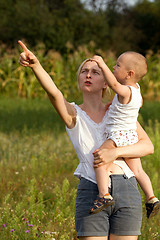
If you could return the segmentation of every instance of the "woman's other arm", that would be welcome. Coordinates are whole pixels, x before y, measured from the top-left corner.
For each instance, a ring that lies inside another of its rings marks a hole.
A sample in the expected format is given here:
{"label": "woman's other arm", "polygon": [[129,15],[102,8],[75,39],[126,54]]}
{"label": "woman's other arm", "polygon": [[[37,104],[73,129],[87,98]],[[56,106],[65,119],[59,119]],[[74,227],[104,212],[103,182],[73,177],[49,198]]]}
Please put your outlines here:
{"label": "woman's other arm", "polygon": [[137,134],[138,132],[139,141],[136,143],[135,144],[123,147],[118,147],[110,149],[100,149],[102,150],[97,149],[94,153],[94,167],[98,167],[107,163],[112,162],[116,159],[121,158],[138,158],[146,156],[154,153],[154,147],[150,139],[147,134],[138,122],[137,123]]}
{"label": "woman's other arm", "polygon": [[137,131],[139,140],[136,144],[130,145],[125,147],[117,148],[118,152],[118,157],[123,157],[132,158],[143,157],[147,155],[153,154],[154,152],[154,147],[149,137],[145,131],[144,130],[139,123],[138,121],[137,124]]}

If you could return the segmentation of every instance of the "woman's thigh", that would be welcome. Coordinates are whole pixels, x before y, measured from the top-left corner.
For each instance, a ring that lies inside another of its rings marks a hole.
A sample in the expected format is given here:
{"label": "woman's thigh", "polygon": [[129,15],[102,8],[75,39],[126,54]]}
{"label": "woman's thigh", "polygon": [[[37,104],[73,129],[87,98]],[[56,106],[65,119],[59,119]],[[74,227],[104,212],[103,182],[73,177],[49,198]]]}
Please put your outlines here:
{"label": "woman's thigh", "polygon": [[142,220],[142,212],[141,197],[138,188],[137,183],[135,178],[133,177],[129,179],[128,179],[125,175],[123,179],[121,178],[123,177],[114,175],[112,177],[111,175],[113,188],[112,189],[112,195],[115,201],[115,205],[112,214],[109,219],[110,225],[110,234],[112,234],[116,236],[115,238],[111,237],[114,239],[123,239],[123,237],[119,238],[116,237],[118,236],[126,236],[130,237],[124,239],[136,239],[136,237],[134,236],[140,235],[140,232]]}
{"label": "woman's thigh", "polygon": [[[121,236],[110,234],[109,239],[110,240],[137,240],[138,238],[138,236]],[[79,237],[79,240],[108,240],[108,239],[107,235],[106,237]]]}
{"label": "woman's thigh", "polygon": [[110,240],[137,240],[138,238],[138,236],[121,236],[110,234],[109,239]]}
{"label": "woman's thigh", "polygon": [[82,178],[80,181],[77,192],[76,202],[75,219],[76,230],[77,232],[77,237],[81,237],[83,239],[94,239],[99,240],[97,239],[104,240],[108,239],[106,238],[109,234],[109,218],[112,212],[110,207],[107,208],[105,212],[103,211],[100,212],[96,214],[90,214],[89,211],[90,209],[93,205],[94,201],[97,197],[98,193],[98,190],[97,185],[87,180]]}
{"label": "woman's thigh", "polygon": [[[79,240],[108,240],[108,239],[107,235],[106,237],[79,237]],[[134,239],[133,238],[133,240],[134,240]]]}
{"label": "woman's thigh", "polygon": [[98,189],[96,185],[85,179],[81,179],[80,184],[78,188],[77,194],[76,209],[76,224],[77,236],[82,240],[108,240],[108,236],[110,231],[110,235],[109,239],[114,240],[136,240],[138,235],[140,234],[141,222],[141,202],[140,195],[135,178],[128,179],[123,175],[115,175],[111,176],[112,180],[112,195],[115,200],[115,204],[106,208],[102,211],[96,214],[92,215],[89,214],[89,210],[93,203],[94,199],[96,199],[96,195],[98,194]]}

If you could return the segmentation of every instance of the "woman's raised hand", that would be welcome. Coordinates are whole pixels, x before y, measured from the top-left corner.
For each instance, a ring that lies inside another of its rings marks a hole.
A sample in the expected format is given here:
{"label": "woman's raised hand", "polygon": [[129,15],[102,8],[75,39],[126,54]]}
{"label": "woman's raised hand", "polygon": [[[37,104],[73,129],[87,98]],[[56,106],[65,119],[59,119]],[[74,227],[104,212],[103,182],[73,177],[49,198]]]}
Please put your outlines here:
{"label": "woman's raised hand", "polygon": [[18,42],[22,48],[23,50],[24,51],[20,54],[19,61],[20,64],[25,67],[29,67],[33,68],[38,62],[39,64],[39,62],[35,55],[27,48],[23,42],[19,40]]}
{"label": "woman's raised hand", "polygon": [[101,166],[112,162],[116,159],[117,159],[118,155],[117,154],[117,148],[113,148],[109,149],[105,148],[107,149],[98,149],[93,153],[94,159],[94,163],[93,167],[96,168]]}

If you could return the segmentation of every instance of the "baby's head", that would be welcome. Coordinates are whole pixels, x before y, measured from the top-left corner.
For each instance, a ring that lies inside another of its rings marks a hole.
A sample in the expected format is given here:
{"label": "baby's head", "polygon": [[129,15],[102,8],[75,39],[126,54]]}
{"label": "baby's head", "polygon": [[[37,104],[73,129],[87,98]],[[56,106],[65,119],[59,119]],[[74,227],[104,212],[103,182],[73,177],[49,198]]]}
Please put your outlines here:
{"label": "baby's head", "polygon": [[145,76],[147,72],[148,68],[147,60],[146,59],[142,54],[132,51],[128,51],[126,52],[125,52],[119,56],[119,59],[123,58],[123,62],[127,71],[133,71],[134,73],[134,78],[135,82],[137,82]]}

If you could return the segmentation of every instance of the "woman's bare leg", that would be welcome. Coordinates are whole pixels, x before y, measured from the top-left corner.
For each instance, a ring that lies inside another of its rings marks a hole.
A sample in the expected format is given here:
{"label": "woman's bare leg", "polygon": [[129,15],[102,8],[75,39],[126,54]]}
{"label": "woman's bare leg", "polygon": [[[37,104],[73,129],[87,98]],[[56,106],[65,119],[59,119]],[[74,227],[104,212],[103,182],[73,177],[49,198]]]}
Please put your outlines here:
{"label": "woman's bare leg", "polygon": [[137,240],[138,238],[138,236],[121,236],[110,234],[109,239],[107,236],[103,237],[79,237],[79,240]]}
{"label": "woman's bare leg", "polygon": [[110,234],[109,239],[110,240],[137,240],[138,238],[138,236],[121,236]]}
{"label": "woman's bare leg", "polygon": [[[103,236],[105,237],[79,237],[79,240],[108,240],[108,236]],[[134,239],[133,238],[133,240],[134,240]]]}

